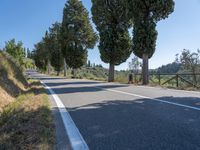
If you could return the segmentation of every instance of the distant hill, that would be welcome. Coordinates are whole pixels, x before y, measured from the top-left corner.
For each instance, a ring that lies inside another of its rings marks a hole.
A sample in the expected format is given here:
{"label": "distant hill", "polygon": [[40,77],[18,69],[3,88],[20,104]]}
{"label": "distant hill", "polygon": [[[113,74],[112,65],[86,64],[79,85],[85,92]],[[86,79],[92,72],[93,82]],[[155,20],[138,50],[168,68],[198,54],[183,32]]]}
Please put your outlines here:
{"label": "distant hill", "polygon": [[181,65],[181,64],[175,62],[165,65],[162,66],[157,69],[156,70],[157,73],[160,73],[163,74],[161,73],[166,74],[173,74],[178,73],[179,69],[180,71]]}

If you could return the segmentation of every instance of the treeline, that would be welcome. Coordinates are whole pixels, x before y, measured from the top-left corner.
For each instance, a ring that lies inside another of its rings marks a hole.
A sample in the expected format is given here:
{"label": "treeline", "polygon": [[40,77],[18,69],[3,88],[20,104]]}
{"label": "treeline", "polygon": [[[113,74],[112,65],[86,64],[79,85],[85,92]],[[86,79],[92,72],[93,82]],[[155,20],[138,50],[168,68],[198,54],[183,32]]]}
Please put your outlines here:
{"label": "treeline", "polygon": [[163,65],[154,71],[157,73],[160,74],[174,74],[178,73],[181,68],[181,64],[177,62],[175,62],[165,65]]}
{"label": "treeline", "polygon": [[[87,11],[80,0],[68,0],[65,5],[63,13],[63,19],[61,23],[56,23],[48,30],[43,38],[39,43],[35,45],[34,55],[34,59],[37,67],[42,70],[47,70],[51,64],[58,73],[64,68],[66,74],[66,66],[73,69],[79,68],[85,64],[87,59],[87,50],[93,48],[99,39],[99,43],[98,47],[100,51],[102,61],[109,64],[109,74],[108,81],[110,82],[114,81],[114,71],[115,65],[119,65],[127,60],[132,52],[138,57],[143,59],[142,71],[143,73],[143,84],[148,84],[148,67],[149,69],[148,61],[153,55],[155,51],[157,35],[156,25],[159,20],[166,19],[174,10],[174,0],[156,0],[152,1],[148,0],[92,0],[92,19],[99,34],[99,37],[94,31]],[[133,35],[129,35],[129,29],[133,29]]]}
{"label": "treeline", "polygon": [[66,68],[77,69],[81,67],[86,64],[87,60],[87,50],[94,48],[98,39],[97,33],[95,33],[92,27],[89,17],[89,13],[83,5],[81,1],[75,0],[69,0],[65,5],[63,13],[63,19],[61,24],[57,22],[50,27],[41,41],[35,45],[35,49],[33,52],[35,63],[38,68],[45,71],[47,70],[49,73],[50,64],[57,72],[58,76],[60,72],[64,67],[65,77],[66,75]]}

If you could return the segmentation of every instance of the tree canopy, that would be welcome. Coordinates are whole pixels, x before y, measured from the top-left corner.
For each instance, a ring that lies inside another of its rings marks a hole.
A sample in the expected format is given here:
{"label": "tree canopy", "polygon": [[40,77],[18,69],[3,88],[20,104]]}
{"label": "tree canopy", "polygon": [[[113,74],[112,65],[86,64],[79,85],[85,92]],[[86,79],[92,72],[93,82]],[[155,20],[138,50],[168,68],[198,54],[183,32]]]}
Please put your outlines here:
{"label": "tree canopy", "polygon": [[98,39],[97,35],[94,31],[91,24],[88,11],[86,9],[83,5],[81,1],[77,0],[68,0],[65,6],[63,13],[63,18],[61,32],[61,43],[63,54],[65,58],[67,65],[71,68],[79,68],[85,64],[86,64],[87,60],[87,49],[89,48],[93,48],[95,45]]}
{"label": "tree canopy", "polygon": [[61,47],[61,45],[59,41],[60,37],[61,29],[61,24],[57,22],[56,23],[52,25],[52,26],[49,30],[49,36],[50,44],[49,42],[50,50],[49,48],[50,54],[50,62],[53,67],[54,67],[55,71],[57,71],[57,74],[58,76],[63,66],[63,57]]}
{"label": "tree canopy", "polygon": [[99,31],[100,39],[99,48],[101,56],[102,61],[103,61],[110,64],[109,75],[109,81],[113,81],[114,79],[114,65],[118,65],[126,61],[129,56],[130,56],[131,52],[131,39],[129,35],[129,31],[128,30],[130,26],[130,22],[128,17],[127,16],[126,7],[123,0],[92,0],[93,5],[92,8],[93,20],[96,25],[97,30]]}
{"label": "tree canopy", "polygon": [[35,49],[33,51],[33,58],[35,62],[36,68],[37,66],[40,70],[45,71],[47,70],[48,58],[47,52],[44,41],[41,41],[35,45]]}
{"label": "tree canopy", "polygon": [[128,13],[129,17],[131,20],[133,24],[133,53],[137,56],[143,59],[143,84],[148,84],[148,59],[152,57],[155,51],[156,45],[157,36],[156,23],[161,20],[167,18],[174,10],[174,6],[175,4],[173,0],[128,0],[128,8],[129,6]]}
{"label": "tree canopy", "polygon": [[20,65],[21,66],[22,66],[24,62],[23,63],[23,59],[24,59],[26,54],[25,49],[23,46],[23,43],[20,41],[16,43],[15,39],[11,39],[11,40],[5,43],[5,47],[4,50],[11,55],[17,60]]}

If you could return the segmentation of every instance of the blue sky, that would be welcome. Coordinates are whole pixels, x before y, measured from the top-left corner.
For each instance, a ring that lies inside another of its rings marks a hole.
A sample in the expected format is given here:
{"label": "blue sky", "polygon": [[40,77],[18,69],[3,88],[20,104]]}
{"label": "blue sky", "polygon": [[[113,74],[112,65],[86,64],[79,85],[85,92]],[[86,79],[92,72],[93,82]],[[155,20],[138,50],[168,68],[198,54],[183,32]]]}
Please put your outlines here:
{"label": "blue sky", "polygon": [[[66,0],[0,0],[0,48],[4,48],[4,42],[10,39],[14,38],[17,40],[23,41],[25,47],[33,48],[34,44],[38,42],[42,37],[47,29],[56,21],[61,21],[63,8]],[[200,0],[175,0],[176,5],[174,13],[170,15],[168,19],[159,22],[157,26],[158,33],[158,37],[156,51],[154,55],[150,61],[150,68],[155,68],[168,63],[172,62],[175,58],[175,54],[180,53],[181,50],[185,48],[190,50],[195,51],[200,47]],[[109,67],[102,62],[99,55],[97,46],[94,50],[89,50],[88,57],[91,62],[99,64],[103,64],[105,67]],[[82,0],[86,8],[90,11],[91,5],[90,0]],[[128,68],[127,62],[115,68],[119,70]],[[133,55],[127,60],[130,61]]]}

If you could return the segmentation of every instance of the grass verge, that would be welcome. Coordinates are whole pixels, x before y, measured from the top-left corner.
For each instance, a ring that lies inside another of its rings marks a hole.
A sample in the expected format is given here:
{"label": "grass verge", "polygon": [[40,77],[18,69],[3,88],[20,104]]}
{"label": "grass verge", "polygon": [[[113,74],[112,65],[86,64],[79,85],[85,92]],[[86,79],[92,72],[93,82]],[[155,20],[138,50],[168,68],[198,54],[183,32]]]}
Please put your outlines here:
{"label": "grass verge", "polygon": [[16,98],[16,100],[11,103],[3,109],[3,110],[0,114],[0,149],[11,149],[15,150],[21,149],[25,150],[26,149],[31,149],[29,150],[35,149],[50,150],[54,148],[55,140],[55,133],[54,122],[50,106],[46,92],[42,85],[37,81],[29,81],[30,85],[29,89]]}

